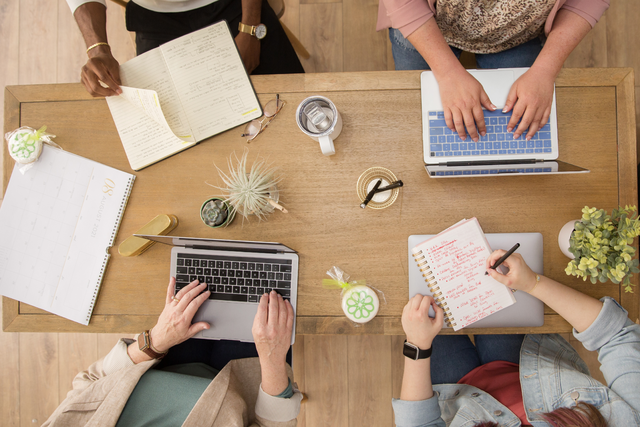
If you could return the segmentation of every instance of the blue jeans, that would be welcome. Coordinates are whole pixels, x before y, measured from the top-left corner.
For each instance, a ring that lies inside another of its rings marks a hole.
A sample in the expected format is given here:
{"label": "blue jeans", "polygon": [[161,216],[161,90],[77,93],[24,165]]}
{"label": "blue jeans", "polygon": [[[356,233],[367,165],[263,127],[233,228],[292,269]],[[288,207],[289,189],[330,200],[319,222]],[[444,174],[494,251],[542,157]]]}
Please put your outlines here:
{"label": "blue jeans", "polygon": [[496,360],[501,360],[519,364],[520,356],[520,350],[525,334],[510,334],[506,335],[474,335],[475,347],[467,335],[437,335],[432,344],[431,367],[431,374],[432,384],[455,384],[468,373],[477,367]]}
{"label": "blue jeans", "polygon": [[[477,64],[480,69],[503,68],[530,67],[533,63],[542,49],[542,44],[540,38],[537,38],[505,51],[491,54],[475,54]],[[389,28],[389,35],[392,45],[392,52],[396,70],[430,70],[430,68],[422,56],[408,40],[402,35],[400,31],[394,28]],[[451,46],[451,49],[458,59],[460,57],[462,50]]]}

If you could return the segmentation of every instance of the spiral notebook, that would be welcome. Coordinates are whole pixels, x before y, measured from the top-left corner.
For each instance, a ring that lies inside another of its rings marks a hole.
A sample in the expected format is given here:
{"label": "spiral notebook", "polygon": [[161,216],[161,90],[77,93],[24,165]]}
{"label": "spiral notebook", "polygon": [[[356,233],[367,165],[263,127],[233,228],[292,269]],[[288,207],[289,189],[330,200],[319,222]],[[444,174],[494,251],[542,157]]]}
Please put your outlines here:
{"label": "spiral notebook", "polygon": [[45,146],[41,156],[36,164],[23,175],[15,166],[0,208],[0,294],[85,325],[88,325],[110,254],[108,250],[113,243],[131,191],[135,176],[61,150]]}
{"label": "spiral notebook", "polygon": [[456,331],[514,304],[516,299],[508,288],[489,276],[485,275],[487,258],[491,253],[491,249],[476,218],[459,222],[435,236],[415,246],[412,250],[412,257],[419,267],[423,277],[436,302],[445,311],[445,323]]}

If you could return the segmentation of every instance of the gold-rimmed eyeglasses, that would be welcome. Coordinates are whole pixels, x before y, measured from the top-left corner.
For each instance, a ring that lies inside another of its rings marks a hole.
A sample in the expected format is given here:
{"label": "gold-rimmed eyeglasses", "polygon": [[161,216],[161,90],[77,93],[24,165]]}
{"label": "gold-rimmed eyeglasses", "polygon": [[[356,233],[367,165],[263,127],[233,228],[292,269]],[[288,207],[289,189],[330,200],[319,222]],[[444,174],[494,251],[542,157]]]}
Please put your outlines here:
{"label": "gold-rimmed eyeglasses", "polygon": [[247,124],[241,137],[246,137],[248,143],[257,137],[270,123],[274,119],[284,106],[286,103],[279,98],[279,94],[277,94],[276,99],[267,103],[263,110],[263,118],[253,120]]}

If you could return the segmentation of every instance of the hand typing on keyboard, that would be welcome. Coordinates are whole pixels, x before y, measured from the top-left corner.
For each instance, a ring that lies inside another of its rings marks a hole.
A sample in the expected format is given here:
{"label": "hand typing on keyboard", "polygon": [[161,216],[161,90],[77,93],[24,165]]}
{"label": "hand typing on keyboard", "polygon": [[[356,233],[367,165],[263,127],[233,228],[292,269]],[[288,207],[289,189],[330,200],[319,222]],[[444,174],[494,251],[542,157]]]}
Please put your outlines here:
{"label": "hand typing on keyboard", "polygon": [[[199,284],[197,279],[175,293],[176,278],[171,277],[166,296],[165,306],[156,324],[149,333],[152,350],[162,354],[172,347],[185,341],[201,331],[211,326],[205,322],[192,323],[193,318],[198,309],[208,298],[210,293],[205,283]],[[149,356],[139,350],[137,341],[128,347],[128,354],[134,363],[139,363],[145,360],[150,360]]]}
{"label": "hand typing on keyboard", "polygon": [[288,387],[288,377],[286,371],[286,355],[290,346],[294,315],[292,305],[274,290],[261,296],[252,331],[261,366],[262,380],[261,386],[263,391],[271,395],[277,395]]}
{"label": "hand typing on keyboard", "polygon": [[531,140],[535,133],[547,123],[550,115],[553,98],[555,76],[552,72],[532,67],[515,81],[510,90],[503,112],[513,111],[508,126],[508,132],[513,131],[513,136],[516,140],[520,135],[525,134],[527,141]]}
{"label": "hand typing on keyboard", "polygon": [[439,85],[445,120],[449,129],[457,133],[464,142],[468,133],[473,142],[478,142],[479,138],[487,133],[482,110],[482,106],[490,111],[496,110],[481,84],[463,68],[460,66],[445,75],[440,76],[436,75]]}

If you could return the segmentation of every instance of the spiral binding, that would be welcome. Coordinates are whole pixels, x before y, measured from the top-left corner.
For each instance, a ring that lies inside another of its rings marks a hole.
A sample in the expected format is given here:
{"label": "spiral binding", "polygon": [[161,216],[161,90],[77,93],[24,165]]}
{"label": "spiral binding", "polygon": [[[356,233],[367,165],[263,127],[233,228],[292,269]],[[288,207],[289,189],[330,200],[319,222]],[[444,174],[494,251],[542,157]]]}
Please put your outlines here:
{"label": "spiral binding", "polygon": [[436,303],[444,312],[444,318],[448,327],[457,326],[456,322],[447,303],[442,296],[442,292],[438,286],[430,266],[429,266],[425,256],[421,251],[412,254],[428,286]]}
{"label": "spiral binding", "polygon": [[[123,195],[123,199],[119,208],[114,225],[107,249],[112,246],[118,231],[126,205],[127,205],[135,178],[135,176],[130,176]],[[86,319],[87,323],[90,321],[91,316],[97,297],[98,292],[105,272],[107,262],[111,255],[107,252],[103,261],[90,304]]]}

